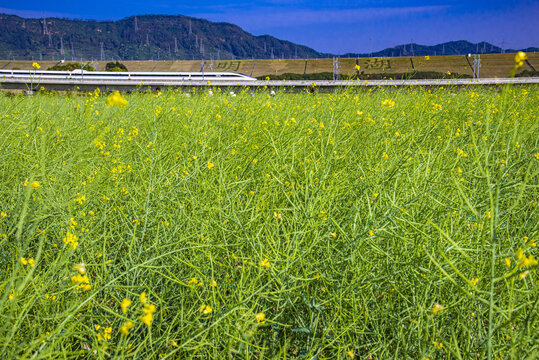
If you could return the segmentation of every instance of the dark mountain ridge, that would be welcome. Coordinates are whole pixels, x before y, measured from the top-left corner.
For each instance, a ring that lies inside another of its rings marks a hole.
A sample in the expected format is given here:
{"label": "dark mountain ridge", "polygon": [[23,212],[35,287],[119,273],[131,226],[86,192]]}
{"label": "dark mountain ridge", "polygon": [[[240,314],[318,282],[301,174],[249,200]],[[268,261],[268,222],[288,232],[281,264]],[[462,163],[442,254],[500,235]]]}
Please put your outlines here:
{"label": "dark mountain ridge", "polygon": [[[402,45],[369,54],[360,53],[337,55],[319,52],[309,47],[278,39],[269,35],[255,36],[230,23],[216,22],[180,15],[146,15],[132,16],[116,21],[103,21],[56,18],[24,18],[14,15],[0,14],[0,58],[5,59],[30,60],[81,60],[165,60],[224,59],[319,58],[338,57],[397,56],[450,55],[473,53],[500,53],[504,50],[485,42],[474,44],[467,41],[455,41],[433,46],[413,44]],[[537,51],[537,48],[530,48],[525,51]]]}

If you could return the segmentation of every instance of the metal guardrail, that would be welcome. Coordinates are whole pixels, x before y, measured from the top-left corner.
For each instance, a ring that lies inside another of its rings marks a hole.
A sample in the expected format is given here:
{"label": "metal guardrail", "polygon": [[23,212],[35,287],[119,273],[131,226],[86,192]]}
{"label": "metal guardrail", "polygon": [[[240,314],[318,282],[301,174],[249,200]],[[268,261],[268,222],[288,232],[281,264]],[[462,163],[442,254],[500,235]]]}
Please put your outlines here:
{"label": "metal guardrail", "polygon": [[183,90],[200,89],[205,89],[216,87],[223,89],[248,87],[254,90],[269,88],[282,88],[288,91],[300,91],[304,89],[315,87],[321,91],[333,91],[339,88],[390,87],[405,87],[422,86],[426,87],[449,86],[470,86],[478,85],[493,86],[507,84],[539,84],[539,77],[519,78],[454,79],[416,80],[323,80],[259,81],[221,80],[213,82],[192,80],[166,80],[154,80],[139,82],[132,80],[110,78],[105,80],[101,79],[61,79],[18,78],[0,77],[0,88],[15,90],[38,90],[42,87],[49,90],[73,90],[92,91],[98,88],[105,91],[117,90],[122,91],[132,91],[138,89],[144,89],[163,90],[167,88],[178,88]]}

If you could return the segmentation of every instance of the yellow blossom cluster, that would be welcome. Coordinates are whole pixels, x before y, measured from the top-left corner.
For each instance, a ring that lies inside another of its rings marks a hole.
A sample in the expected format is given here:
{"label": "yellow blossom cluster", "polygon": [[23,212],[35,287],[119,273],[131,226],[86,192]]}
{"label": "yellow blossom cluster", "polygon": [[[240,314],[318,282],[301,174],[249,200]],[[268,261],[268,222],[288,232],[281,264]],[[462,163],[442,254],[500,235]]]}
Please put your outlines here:
{"label": "yellow blossom cluster", "polygon": [[71,246],[71,247],[74,251],[77,247],[79,243],[78,241],[78,237],[70,232],[67,232],[66,237],[63,238],[63,243]]}
{"label": "yellow blossom cluster", "polygon": [[389,99],[385,99],[387,100],[382,101],[381,105],[384,106],[388,107],[392,107],[395,106],[395,101]]}
{"label": "yellow blossom cluster", "polygon": [[518,262],[518,264],[519,268],[528,267],[538,265],[538,261],[534,258],[534,256],[530,254],[527,258],[522,248],[518,248],[516,255]]}
{"label": "yellow blossom cluster", "polygon": [[142,322],[148,326],[151,326],[153,322],[153,314],[155,313],[156,309],[155,305],[147,303],[147,299],[146,294],[144,291],[140,296],[140,302],[144,304],[142,311],[144,315],[138,318],[142,321]]}
{"label": "yellow blossom cluster", "polygon": [[111,95],[107,97],[107,104],[110,106],[115,106],[122,107],[128,105],[128,103],[126,99],[121,95],[119,91],[114,91]]}
{"label": "yellow blossom cluster", "polygon": [[[98,333],[98,341],[107,341],[111,339],[112,337],[112,327],[105,327],[102,333]],[[96,330],[100,330],[100,326],[99,325],[95,325]]]}
{"label": "yellow blossom cluster", "polygon": [[35,264],[35,260],[31,257],[28,258],[22,257],[21,256],[20,260],[23,266],[29,265],[33,267]]}
{"label": "yellow blossom cluster", "polygon": [[90,285],[90,281],[87,275],[78,274],[71,277],[72,284],[76,284],[76,289],[78,290],[87,291],[91,290],[92,286]]}

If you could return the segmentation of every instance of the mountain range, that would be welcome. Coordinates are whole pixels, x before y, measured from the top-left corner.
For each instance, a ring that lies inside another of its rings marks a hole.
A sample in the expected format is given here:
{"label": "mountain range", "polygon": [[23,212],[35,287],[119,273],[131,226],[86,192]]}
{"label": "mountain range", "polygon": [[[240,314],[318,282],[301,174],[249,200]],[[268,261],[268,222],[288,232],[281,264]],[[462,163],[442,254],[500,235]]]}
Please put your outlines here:
{"label": "mountain range", "polygon": [[[502,49],[486,42],[476,44],[465,41],[454,41],[432,46],[413,44],[405,44],[369,54],[351,53],[340,55],[319,52],[309,47],[278,39],[269,35],[255,36],[230,23],[216,22],[180,15],[146,15],[132,16],[116,21],[103,21],[57,18],[24,18],[14,15],[0,14],[0,59],[32,60],[89,59],[104,60],[167,60],[221,59],[296,58],[365,57],[370,56],[381,57],[404,56],[451,55],[474,53],[495,53],[517,51],[510,49]],[[521,49],[529,52],[538,51],[538,48]]]}

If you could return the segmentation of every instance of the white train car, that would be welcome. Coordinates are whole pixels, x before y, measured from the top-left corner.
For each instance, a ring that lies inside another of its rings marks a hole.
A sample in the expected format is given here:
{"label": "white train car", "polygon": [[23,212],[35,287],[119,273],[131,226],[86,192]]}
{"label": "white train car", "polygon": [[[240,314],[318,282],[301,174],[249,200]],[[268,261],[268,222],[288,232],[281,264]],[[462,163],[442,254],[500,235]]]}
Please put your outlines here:
{"label": "white train car", "polygon": [[84,80],[121,81],[123,80],[137,82],[155,81],[162,82],[189,81],[255,81],[258,79],[237,73],[225,72],[110,72],[86,71],[78,69],[73,71],[13,70],[6,70],[0,69],[0,77],[16,79],[26,79],[31,78],[35,80],[44,80],[65,79]]}

